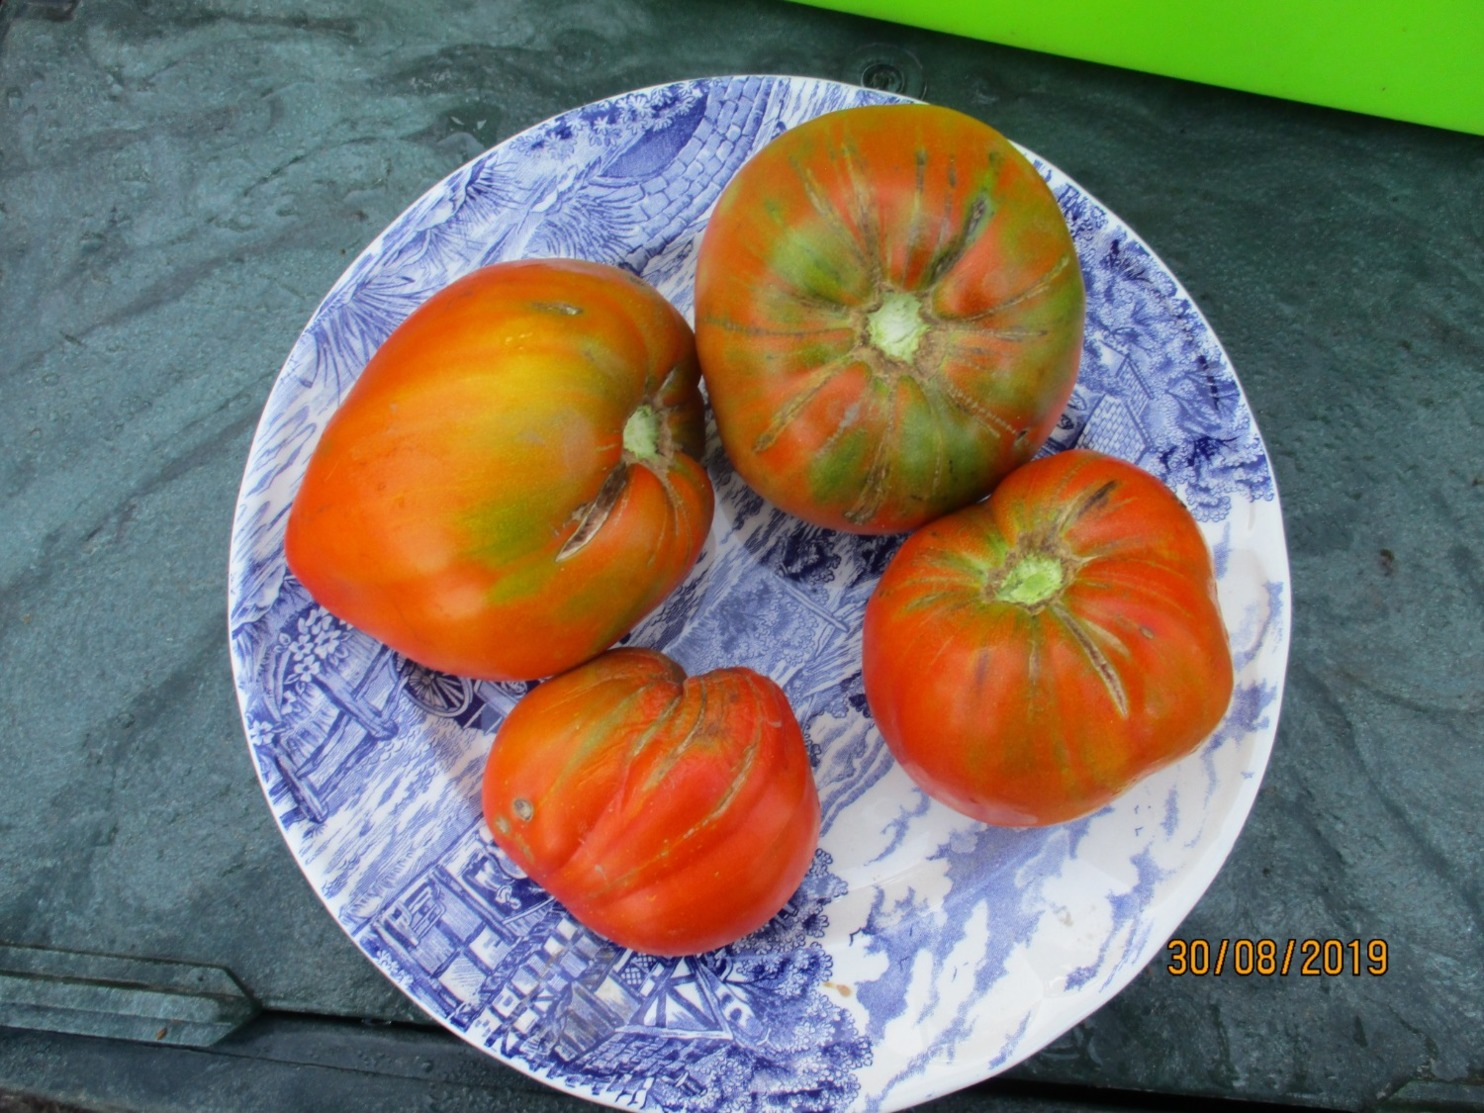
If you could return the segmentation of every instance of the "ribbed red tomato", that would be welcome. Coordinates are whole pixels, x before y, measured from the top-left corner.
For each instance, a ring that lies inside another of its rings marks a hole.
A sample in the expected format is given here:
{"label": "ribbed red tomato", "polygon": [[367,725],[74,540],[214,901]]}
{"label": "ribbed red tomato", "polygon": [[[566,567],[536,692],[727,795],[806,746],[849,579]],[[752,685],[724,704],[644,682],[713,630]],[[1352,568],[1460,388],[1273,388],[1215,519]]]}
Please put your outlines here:
{"label": "ribbed red tomato", "polygon": [[1085,296],[1074,244],[1056,199],[1035,168],[1008,140],[983,122],[942,107],[905,104],[850,108],[821,116],[781,134],[744,165],[720,196],[699,248],[696,297],[697,345],[721,440],[741,476],[771,502],[817,525],[863,533],[902,532],[983,496],[1004,474],[1032,457],[1051,432],[1073,389],[1081,354]]}
{"label": "ribbed red tomato", "polygon": [[1105,805],[1145,775],[1193,750],[1214,731],[1227,709],[1233,689],[1233,661],[1217,601],[1211,556],[1194,518],[1162,482],[1124,461],[1082,449],[1034,461],[1012,473],[986,501],[930,523],[903,543],[867,605],[863,635],[864,681],[869,707],[886,742],[912,777],[931,795],[984,822],[1013,826],[1051,824],[1079,817]]}
{"label": "ribbed red tomato", "polygon": [[702,464],[705,418],[692,332],[683,318],[651,287],[613,266],[568,260],[539,260],[487,266],[449,285],[409,316],[380,347],[326,427],[290,512],[285,543],[289,566],[322,606],[426,666],[475,678],[536,679],[574,666],[611,646],[685,577],[699,555],[713,515],[713,490]]}
{"label": "ribbed red tomato", "polygon": [[794,894],[813,860],[820,829],[820,805],[800,727],[781,688],[749,668],[728,668],[689,678],[677,664],[657,651],[624,647],[541,684],[519,701],[499,728],[492,747],[483,785],[483,812],[497,845],[587,927],[620,945],[658,955],[694,954],[728,944],[766,924]]}

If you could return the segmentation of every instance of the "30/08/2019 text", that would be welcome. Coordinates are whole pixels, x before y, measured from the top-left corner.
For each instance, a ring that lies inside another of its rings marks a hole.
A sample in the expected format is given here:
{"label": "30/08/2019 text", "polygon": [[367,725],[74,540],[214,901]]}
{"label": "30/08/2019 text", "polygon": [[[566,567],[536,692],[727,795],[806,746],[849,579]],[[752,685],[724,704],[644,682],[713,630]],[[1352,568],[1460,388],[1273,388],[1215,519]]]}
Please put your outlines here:
{"label": "30/08/2019 text", "polygon": [[1165,971],[1172,975],[1219,975],[1231,973],[1241,976],[1340,976],[1385,975],[1390,957],[1385,939],[1294,939],[1246,938],[1211,940],[1197,938],[1192,940],[1173,939],[1166,945],[1170,957]]}

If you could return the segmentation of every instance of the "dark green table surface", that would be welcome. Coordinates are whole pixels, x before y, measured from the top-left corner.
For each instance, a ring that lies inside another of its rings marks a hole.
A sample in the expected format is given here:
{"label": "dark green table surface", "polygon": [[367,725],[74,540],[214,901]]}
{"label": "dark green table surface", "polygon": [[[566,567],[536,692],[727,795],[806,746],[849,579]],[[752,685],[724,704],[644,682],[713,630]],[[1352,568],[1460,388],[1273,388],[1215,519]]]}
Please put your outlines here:
{"label": "dark green table surface", "polygon": [[[1180,1108],[1187,1096],[1348,1110],[1484,1108],[1484,323],[1484,139],[1234,93],[915,31],[772,0],[322,0],[2,0],[0,16],[0,946],[0,1090],[84,1104],[146,1109],[579,1109],[585,1104],[530,1082],[433,1027],[351,946],[303,880],[274,826],[249,762],[230,679],[224,608],[229,522],[252,431],[277,370],[317,301],[365,243],[431,184],[484,148],[561,110],[616,92],[685,77],[758,71],[884,82],[983,118],[1058,165],[1140,232],[1188,287],[1229,351],[1266,439],[1282,496],[1294,579],[1294,626],[1287,695],[1272,761],[1251,817],[1224,870],[1177,934],[1185,939],[1386,939],[1390,961],[1384,977],[1173,977],[1158,959],[1117,999],[1005,1078],[937,1103],[940,1109]],[[253,1017],[210,1047],[173,1046],[105,1018],[109,980],[225,987],[201,1039]],[[124,1039],[49,1032],[72,990],[96,1025]],[[17,1006],[25,961],[51,976],[47,1007]]]}

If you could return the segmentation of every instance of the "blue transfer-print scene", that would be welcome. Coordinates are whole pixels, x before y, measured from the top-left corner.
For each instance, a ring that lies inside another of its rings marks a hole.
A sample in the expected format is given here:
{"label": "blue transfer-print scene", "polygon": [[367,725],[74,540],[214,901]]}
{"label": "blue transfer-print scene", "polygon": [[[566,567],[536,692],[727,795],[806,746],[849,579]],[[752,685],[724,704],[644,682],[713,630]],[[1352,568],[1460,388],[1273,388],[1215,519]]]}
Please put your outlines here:
{"label": "blue transfer-print scene", "polygon": [[1188,296],[1137,236],[1051,167],[1038,163],[1070,221],[1087,281],[1089,313],[1080,381],[1045,453],[1082,445],[1127,458],[1166,481],[1194,511],[1214,549],[1239,675],[1231,714],[1197,756],[1093,816],[1049,831],[996,830],[961,819],[925,798],[898,769],[871,723],[861,679],[859,632],[865,601],[902,538],[843,535],[790,519],[745,486],[712,434],[706,464],[717,491],[717,516],[701,559],[686,582],[624,641],[663,649],[691,672],[750,665],[782,684],[803,726],[821,796],[823,844],[802,887],[772,924],[728,948],[687,959],[661,959],[620,949],[585,930],[495,848],[480,819],[479,786],[492,732],[531,685],[476,682],[427,670],[327,614],[284,568],[284,518],[322,425],[383,339],[428,296],[471,269],[506,258],[572,256],[615,263],[648,280],[689,316],[696,246],[713,203],[738,166],[781,131],[825,111],[893,97],[830,82],[747,76],[677,83],[578,108],[500,144],[433,187],[366,249],[326,297],[288,358],[267,405],[249,461],[234,527],[229,613],[233,664],[248,742],[271,809],[305,874],[361,950],[436,1019],[474,1045],[559,1087],[609,1105],[642,1110],[890,1109],[927,1099],[948,1065],[987,1076],[1038,1050],[1092,1011],[1136,973],[1213,876],[1255,793],[1276,726],[1288,632],[1287,563],[1272,477],[1258,432],[1226,356]]}
{"label": "blue transfer-print scene", "polygon": [[[825,928],[821,911],[833,888],[823,856],[787,907],[761,933],[737,946],[690,958],[661,959],[621,949],[582,929],[538,887],[527,880],[473,827],[441,865],[419,879],[357,938],[370,957],[401,974],[418,999],[506,1059],[549,1063],[556,1076],[569,1076],[626,1105],[701,1111],[806,1102],[805,1108],[839,1107],[858,1087],[850,1071],[869,1058],[869,1048],[813,988],[830,973],[830,959],[814,941]],[[817,1072],[800,1093],[797,1079],[776,1069],[800,1056],[815,1058]]]}

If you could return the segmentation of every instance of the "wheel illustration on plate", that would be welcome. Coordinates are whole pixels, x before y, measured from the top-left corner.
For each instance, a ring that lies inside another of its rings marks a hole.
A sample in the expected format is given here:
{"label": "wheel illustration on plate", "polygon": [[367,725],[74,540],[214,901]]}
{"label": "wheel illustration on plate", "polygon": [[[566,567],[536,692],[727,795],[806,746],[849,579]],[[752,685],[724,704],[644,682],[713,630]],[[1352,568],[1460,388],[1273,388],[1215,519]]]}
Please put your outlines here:
{"label": "wheel illustration on plate", "polygon": [[399,657],[399,672],[406,692],[415,704],[432,715],[443,718],[454,718],[468,710],[474,698],[474,686],[468,679],[430,669],[406,658]]}

